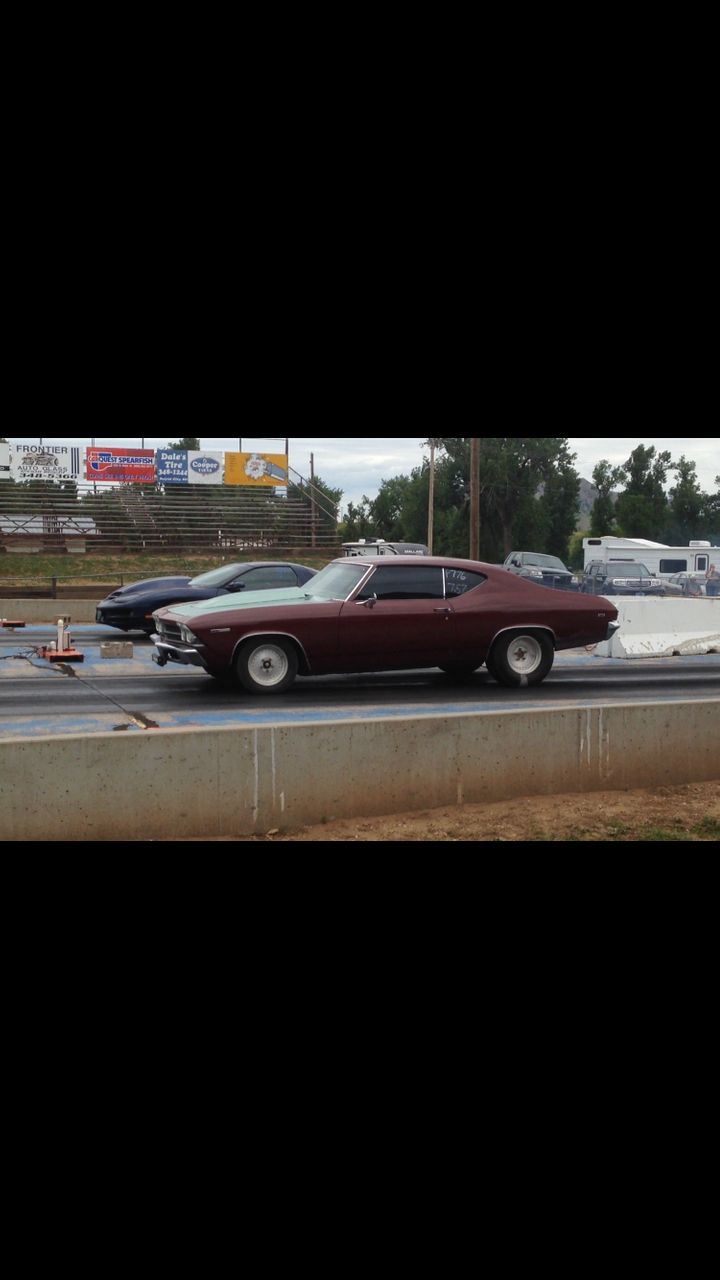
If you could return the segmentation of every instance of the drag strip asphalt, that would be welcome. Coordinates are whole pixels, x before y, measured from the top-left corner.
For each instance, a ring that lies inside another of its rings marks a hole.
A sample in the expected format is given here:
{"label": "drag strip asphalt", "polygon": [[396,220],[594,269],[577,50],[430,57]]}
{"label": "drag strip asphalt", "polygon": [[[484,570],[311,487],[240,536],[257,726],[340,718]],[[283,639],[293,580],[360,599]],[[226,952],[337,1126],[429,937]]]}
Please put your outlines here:
{"label": "drag strip asphalt", "polygon": [[[55,628],[35,625],[12,633],[0,631],[0,738],[162,729],[236,727],[427,716],[512,713],[539,708],[566,708],[632,702],[689,702],[720,698],[720,656],[623,661],[597,658],[584,651],[558,655],[553,672],[540,688],[523,690],[501,689],[484,669],[463,681],[454,681],[437,670],[302,678],[284,696],[259,699],[217,682],[195,668],[167,667],[161,671],[152,661],[154,648],[146,636],[126,636],[108,627],[71,625],[74,645],[86,655],[83,664],[54,666],[32,652],[55,637]],[[100,659],[100,642],[132,640],[133,659]]]}

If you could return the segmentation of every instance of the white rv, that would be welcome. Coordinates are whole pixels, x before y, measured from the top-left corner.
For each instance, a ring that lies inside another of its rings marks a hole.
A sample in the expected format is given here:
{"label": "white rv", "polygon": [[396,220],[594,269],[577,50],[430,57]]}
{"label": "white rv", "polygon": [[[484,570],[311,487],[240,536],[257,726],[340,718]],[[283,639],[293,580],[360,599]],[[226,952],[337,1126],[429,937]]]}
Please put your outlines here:
{"label": "white rv", "polygon": [[672,547],[642,539],[623,539],[614,537],[584,538],[583,543],[586,569],[594,560],[609,563],[634,561],[644,564],[654,576],[666,580],[678,573],[687,572],[706,573],[710,564],[720,562],[720,548],[713,548],[711,543],[703,541],[692,542],[686,547]]}

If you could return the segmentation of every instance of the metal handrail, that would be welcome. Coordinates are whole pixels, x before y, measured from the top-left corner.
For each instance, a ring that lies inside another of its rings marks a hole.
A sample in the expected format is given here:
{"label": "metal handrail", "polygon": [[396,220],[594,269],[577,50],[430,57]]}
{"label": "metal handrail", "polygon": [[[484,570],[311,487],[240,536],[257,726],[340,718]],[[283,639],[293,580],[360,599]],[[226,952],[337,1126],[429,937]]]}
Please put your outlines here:
{"label": "metal handrail", "polygon": [[[314,504],[326,514],[331,516],[336,523],[339,519],[339,509],[325,493],[293,468],[289,467],[288,472],[289,483],[296,488],[307,492]],[[292,479],[291,476],[297,476],[297,480]],[[313,493],[319,496],[313,498]],[[323,507],[323,503],[328,504]]]}

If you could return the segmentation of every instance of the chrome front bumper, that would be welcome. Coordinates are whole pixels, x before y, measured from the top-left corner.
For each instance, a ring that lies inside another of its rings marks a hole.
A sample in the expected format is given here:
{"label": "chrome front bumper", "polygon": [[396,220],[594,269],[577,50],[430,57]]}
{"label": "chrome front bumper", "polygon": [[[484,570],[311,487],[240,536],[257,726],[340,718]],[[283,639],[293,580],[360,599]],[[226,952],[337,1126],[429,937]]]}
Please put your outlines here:
{"label": "chrome front bumper", "polygon": [[205,669],[205,663],[199,651],[191,647],[181,647],[164,640],[154,633],[151,638],[159,653],[151,655],[153,662],[162,667],[170,663],[197,666]]}
{"label": "chrome front bumper", "polygon": [[621,623],[616,621],[609,624],[606,638],[606,642],[610,642],[621,628]]}

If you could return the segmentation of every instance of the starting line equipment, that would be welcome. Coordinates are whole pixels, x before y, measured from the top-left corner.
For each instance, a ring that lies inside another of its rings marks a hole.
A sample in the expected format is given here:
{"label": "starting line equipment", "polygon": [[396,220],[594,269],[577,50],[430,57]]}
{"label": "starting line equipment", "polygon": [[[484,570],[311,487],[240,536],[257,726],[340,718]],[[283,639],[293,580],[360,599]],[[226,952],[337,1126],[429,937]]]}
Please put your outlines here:
{"label": "starting line equipment", "polygon": [[84,654],[74,649],[70,633],[66,628],[70,621],[70,618],[59,618],[57,625],[57,642],[42,647],[38,652],[40,657],[51,662],[84,662]]}

